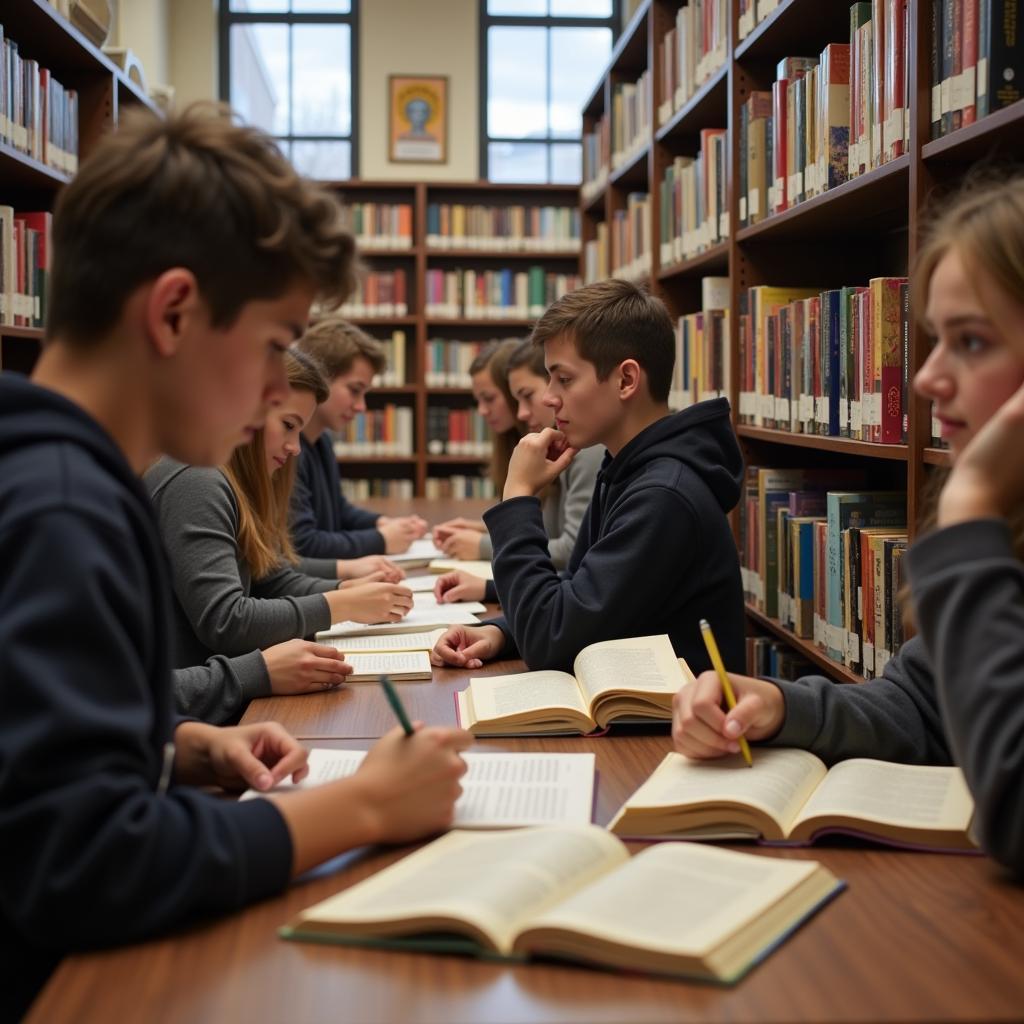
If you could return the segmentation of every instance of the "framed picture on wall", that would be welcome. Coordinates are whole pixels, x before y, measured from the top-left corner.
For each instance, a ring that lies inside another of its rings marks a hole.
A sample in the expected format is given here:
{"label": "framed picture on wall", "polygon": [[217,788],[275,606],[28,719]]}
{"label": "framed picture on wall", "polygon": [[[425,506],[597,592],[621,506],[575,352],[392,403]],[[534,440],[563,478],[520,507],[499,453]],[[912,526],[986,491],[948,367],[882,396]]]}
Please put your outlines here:
{"label": "framed picture on wall", "polygon": [[447,103],[448,77],[427,75],[389,75],[389,145],[388,158],[390,162],[447,163],[448,108]]}

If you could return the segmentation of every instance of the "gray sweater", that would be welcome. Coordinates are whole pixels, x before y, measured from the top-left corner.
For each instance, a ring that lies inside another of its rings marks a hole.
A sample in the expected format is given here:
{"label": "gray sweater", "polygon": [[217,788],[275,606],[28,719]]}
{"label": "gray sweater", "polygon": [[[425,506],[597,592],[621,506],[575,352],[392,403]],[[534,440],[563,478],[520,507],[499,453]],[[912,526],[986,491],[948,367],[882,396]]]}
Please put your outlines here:
{"label": "gray sweater", "polygon": [[960,765],[976,803],[976,830],[987,853],[1019,873],[1024,873],[1024,565],[1016,558],[1006,522],[986,519],[962,523],[923,538],[908,551],[908,567],[920,635],[908,641],[887,665],[883,677],[857,685],[837,685],[822,677],[806,677],[793,682],[774,681],[785,697],[787,719],[770,744],[807,748],[830,763],[856,756],[910,763]]}
{"label": "gray sweater", "polygon": [[237,547],[238,511],[232,489],[221,470],[186,466],[166,458],[159,461],[145,475],[171,565],[171,577],[176,600],[172,648],[177,706],[181,712],[215,723],[236,720],[249,699],[270,694],[270,683],[261,649],[311,634],[330,625],[329,608],[322,594],[337,587],[337,580],[314,579],[286,567],[254,582],[248,565]]}

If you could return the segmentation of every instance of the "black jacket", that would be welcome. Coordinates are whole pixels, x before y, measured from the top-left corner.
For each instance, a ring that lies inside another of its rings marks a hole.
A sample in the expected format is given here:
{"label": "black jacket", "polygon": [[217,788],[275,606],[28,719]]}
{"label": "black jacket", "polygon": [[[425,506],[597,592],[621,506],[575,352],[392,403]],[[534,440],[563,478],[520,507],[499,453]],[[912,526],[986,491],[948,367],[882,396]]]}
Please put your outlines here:
{"label": "black jacket", "polygon": [[338,462],[326,432],[312,445],[303,437],[291,503],[291,532],[297,553],[310,558],[352,559],[370,554],[384,554],[385,538],[376,528],[377,514],[352,505],[341,495]]}
{"label": "black jacket", "polygon": [[0,988],[0,1020],[15,1019],[65,952],[136,941],[209,913],[231,910],[282,889],[290,875],[291,845],[286,825],[270,801],[227,803],[185,786],[157,793],[165,750],[179,721],[173,714],[169,655],[170,595],[163,552],[147,494],[111,438],[75,404],[16,375],[0,374],[0,849],[0,956],[6,981]]}
{"label": "black jacket", "polygon": [[727,668],[744,670],[744,607],[737,549],[726,514],[736,504],[741,491],[742,459],[724,399],[716,399],[665,417],[639,433],[613,458],[606,456],[566,572],[556,573],[549,559],[539,502],[535,497],[506,500],[483,514],[494,544],[494,575],[505,618],[496,621],[506,635],[505,657],[519,653],[531,669],[571,670],[576,655],[589,644],[603,640],[666,633],[695,673],[711,667],[697,624],[702,617],[711,623]]}

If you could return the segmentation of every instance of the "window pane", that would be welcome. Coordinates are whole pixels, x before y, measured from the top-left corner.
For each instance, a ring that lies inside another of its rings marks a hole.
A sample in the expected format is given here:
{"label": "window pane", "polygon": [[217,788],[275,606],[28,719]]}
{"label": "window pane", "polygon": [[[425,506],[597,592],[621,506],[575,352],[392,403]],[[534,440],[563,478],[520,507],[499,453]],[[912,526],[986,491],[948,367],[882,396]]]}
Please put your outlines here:
{"label": "window pane", "polygon": [[296,140],[292,144],[292,162],[300,173],[317,180],[330,181],[348,180],[351,176],[351,142],[317,142]]}
{"label": "window pane", "polygon": [[292,134],[338,135],[348,135],[351,131],[351,112],[350,25],[294,25],[292,38],[294,107],[292,121]]}
{"label": "window pane", "polygon": [[297,13],[319,13],[346,14],[351,12],[351,0],[292,0],[292,12]]}
{"label": "window pane", "polygon": [[521,28],[493,27],[488,29],[488,106],[487,113],[488,135],[513,138],[545,137],[547,133],[547,77],[546,28]]}
{"label": "window pane", "polygon": [[273,134],[282,135],[289,132],[288,26],[284,25],[256,24],[247,25],[232,25],[230,38],[231,54],[231,104],[244,120]]}
{"label": "window pane", "polygon": [[489,180],[496,182],[535,183],[542,183],[547,181],[547,145],[532,143],[527,144],[515,143],[493,142],[488,145],[488,156]]}
{"label": "window pane", "polygon": [[230,9],[233,12],[256,13],[283,13],[288,11],[288,0],[231,0]]}
{"label": "window pane", "polygon": [[552,137],[579,138],[581,134],[581,112],[584,103],[595,87],[600,74],[609,61],[612,44],[612,30],[605,28],[557,28],[551,30],[551,101],[550,120]]}
{"label": "window pane", "polygon": [[581,145],[576,143],[569,144],[563,143],[557,143],[551,145],[551,182],[558,184],[580,184],[582,180],[581,153]]}
{"label": "window pane", "polygon": [[613,11],[612,0],[551,0],[551,15],[560,16],[608,18],[612,17]]}
{"label": "window pane", "polygon": [[488,0],[487,13],[491,15],[519,16],[530,15],[547,15],[548,0]]}

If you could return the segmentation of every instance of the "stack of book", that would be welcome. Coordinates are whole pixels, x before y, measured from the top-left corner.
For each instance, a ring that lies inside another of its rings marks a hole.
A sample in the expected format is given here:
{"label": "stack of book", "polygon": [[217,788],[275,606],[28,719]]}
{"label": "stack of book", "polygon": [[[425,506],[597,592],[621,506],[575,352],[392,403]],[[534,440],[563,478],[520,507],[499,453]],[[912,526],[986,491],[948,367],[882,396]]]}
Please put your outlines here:
{"label": "stack of book", "polygon": [[1024,50],[1020,43],[1020,0],[930,0],[931,28],[930,66],[931,70],[931,138],[937,138],[1021,99],[1024,80]]}
{"label": "stack of book", "polygon": [[612,277],[639,280],[650,274],[652,262],[651,207],[648,193],[634,192],[627,194],[626,209],[615,211],[610,229],[610,273]]}
{"label": "stack of book", "polygon": [[484,251],[526,251],[538,250],[569,253],[578,252],[580,247],[580,226],[579,209],[567,206],[512,205],[504,206],[470,205],[458,203],[429,203],[427,209],[426,243],[429,248],[444,250],[474,249]]}
{"label": "stack of book", "polygon": [[810,639],[833,659],[866,676],[879,675],[905,637],[899,594],[904,581],[902,556],[907,544],[906,493],[861,490],[867,480],[862,470],[820,469],[772,469],[753,466],[747,468],[744,498],[740,511],[741,570],[746,601],[802,638]]}
{"label": "stack of book", "polygon": [[617,83],[612,86],[611,166],[613,171],[627,164],[646,147],[651,134],[652,116],[651,74],[647,69],[635,83]]}
{"label": "stack of book", "polygon": [[347,229],[356,237],[359,247],[364,250],[411,249],[413,244],[413,223],[412,205],[408,203],[357,202],[344,205],[343,212]]}
{"label": "stack of book", "polygon": [[426,423],[427,451],[430,455],[447,455],[488,457],[491,452],[491,436],[485,420],[475,409],[428,406]]}
{"label": "stack of book", "polygon": [[471,476],[460,474],[453,474],[445,477],[430,477],[426,478],[425,496],[429,499],[454,499],[481,498],[488,499],[496,497],[493,481],[489,477]]}
{"label": "stack of book", "polygon": [[659,124],[665,125],[677,110],[682,108],[708,79],[724,65],[728,45],[729,5],[726,0],[691,0],[677,11],[674,25],[665,35],[660,45],[662,52],[661,102],[658,109]]}
{"label": "stack of book", "polygon": [[375,498],[393,498],[411,499],[414,495],[414,482],[410,479],[375,478],[371,479],[351,479],[347,477],[342,477],[341,484],[341,492],[348,501],[360,503]]}
{"label": "stack of book", "polygon": [[333,446],[336,455],[352,457],[395,456],[410,456],[414,453],[413,430],[413,407],[388,403],[382,408],[368,410],[356,414],[345,430],[334,435]]}
{"label": "stack of book", "polygon": [[407,338],[404,330],[394,330],[389,338],[375,338],[384,350],[386,361],[386,366],[383,372],[375,376],[373,383],[374,387],[399,387],[407,384],[406,355]]}
{"label": "stack of book", "polygon": [[42,328],[49,274],[51,215],[45,212],[16,213],[11,206],[0,206],[0,324]]}
{"label": "stack of book", "polygon": [[66,88],[35,60],[22,58],[18,42],[5,36],[4,29],[0,24],[0,141],[44,164],[69,175],[77,172],[79,144],[79,102],[77,90]]}
{"label": "stack of book", "polygon": [[506,268],[498,270],[454,270],[428,269],[425,276],[426,292],[426,316],[442,318],[497,319],[530,319],[541,315],[546,307],[563,295],[580,286],[579,275],[549,272],[543,266],[535,265],[524,271]]}
{"label": "stack of book", "polygon": [[702,307],[700,312],[679,317],[676,332],[676,355],[669,397],[670,408],[680,410],[700,401],[729,395],[730,383],[728,348],[729,326],[729,278],[702,278]]}
{"label": "stack of book", "polygon": [[663,267],[689,259],[726,239],[729,233],[729,221],[726,179],[727,135],[725,129],[702,129],[700,135],[700,152],[694,157],[677,155],[667,167],[661,184],[660,223],[660,262]]}
{"label": "stack of book", "polygon": [[354,318],[377,317],[405,317],[408,313],[408,300],[407,277],[405,269],[398,268],[390,271],[369,271],[359,281],[356,292],[338,311],[340,315]]}
{"label": "stack of book", "polygon": [[907,432],[909,344],[909,304],[906,278],[874,278],[864,287],[848,287],[823,291],[817,289],[758,286],[740,293],[739,421],[757,426],[887,444],[905,443]]}
{"label": "stack of book", "polygon": [[584,132],[582,140],[582,182],[581,191],[584,202],[590,202],[607,184],[610,171],[611,151],[610,117],[606,112],[598,119],[593,132]]}

